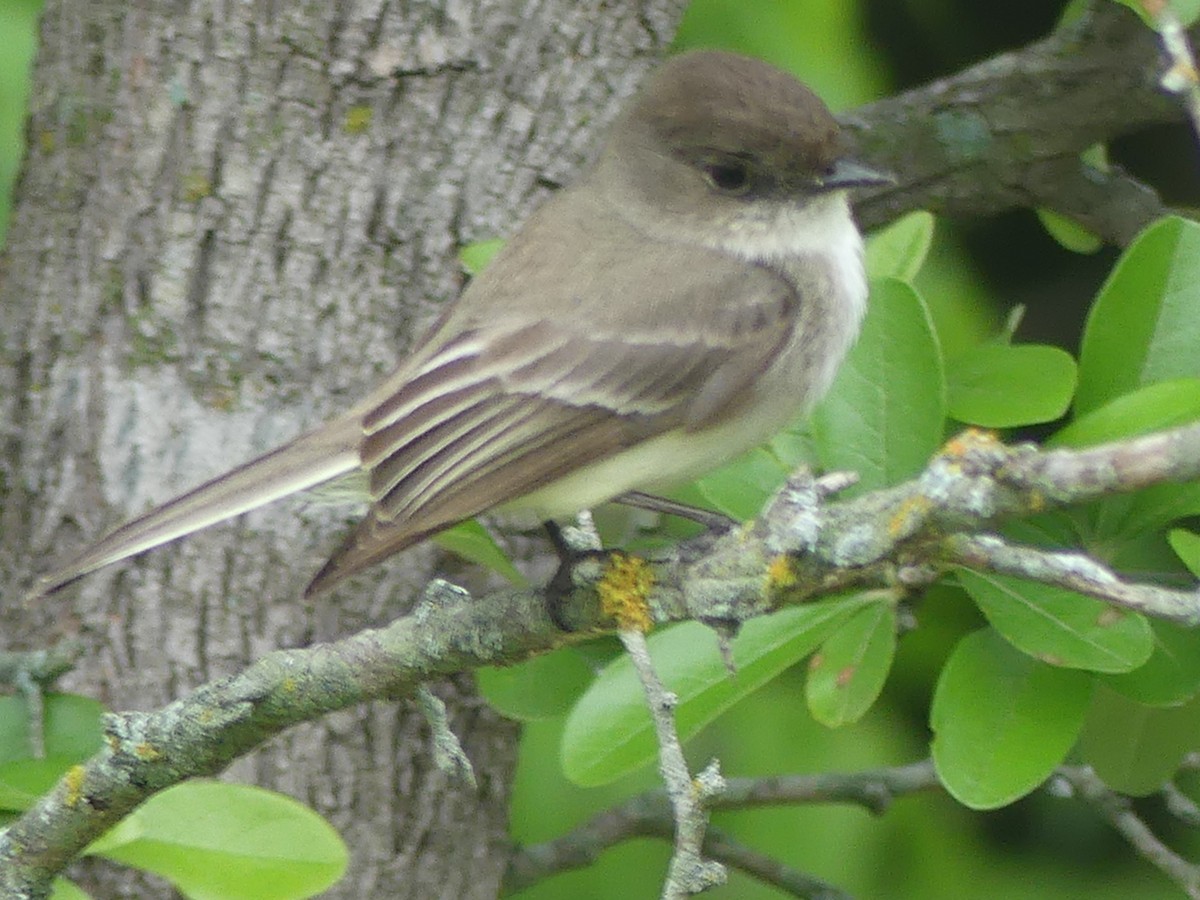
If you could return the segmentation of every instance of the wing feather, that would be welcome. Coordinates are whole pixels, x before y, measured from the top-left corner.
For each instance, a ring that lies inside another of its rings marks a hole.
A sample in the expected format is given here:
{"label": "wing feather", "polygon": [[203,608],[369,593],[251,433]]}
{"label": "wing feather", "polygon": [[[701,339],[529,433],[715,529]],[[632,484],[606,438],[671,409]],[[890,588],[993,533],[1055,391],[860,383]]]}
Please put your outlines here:
{"label": "wing feather", "polygon": [[[409,367],[383,386],[364,415],[363,465],[369,472],[374,507],[368,516],[318,575],[308,590],[316,592],[451,524],[522,497],[644,441],[674,430],[699,430],[741,412],[751,400],[754,382],[792,338],[800,302],[790,282],[773,270],[693,245],[650,241],[614,215],[604,203],[577,192],[574,203],[550,201],[468,289],[420,348]],[[644,295],[648,283],[661,285],[661,292],[631,310],[627,297]],[[539,297],[538,308],[529,308],[528,295]]]}

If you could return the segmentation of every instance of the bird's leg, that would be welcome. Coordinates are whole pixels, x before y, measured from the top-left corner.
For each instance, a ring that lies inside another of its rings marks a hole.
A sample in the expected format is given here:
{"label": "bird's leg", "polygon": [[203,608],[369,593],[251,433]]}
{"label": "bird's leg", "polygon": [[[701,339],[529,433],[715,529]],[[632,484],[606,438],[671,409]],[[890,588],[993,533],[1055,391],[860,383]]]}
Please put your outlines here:
{"label": "bird's leg", "polygon": [[599,540],[592,528],[592,540],[588,541],[593,546],[583,546],[582,542],[569,540],[560,524],[549,520],[542,523],[559,559],[559,566],[546,588],[547,601],[546,605],[547,613],[557,626],[566,633],[577,630],[566,621],[564,604],[575,588],[574,569],[580,562],[591,559],[607,558],[608,554],[599,544]]}
{"label": "bird's leg", "polygon": [[632,507],[662,514],[670,515],[696,522],[711,532],[718,534],[724,533],[736,526],[738,522],[722,513],[638,491],[630,491],[616,497],[613,502]]}

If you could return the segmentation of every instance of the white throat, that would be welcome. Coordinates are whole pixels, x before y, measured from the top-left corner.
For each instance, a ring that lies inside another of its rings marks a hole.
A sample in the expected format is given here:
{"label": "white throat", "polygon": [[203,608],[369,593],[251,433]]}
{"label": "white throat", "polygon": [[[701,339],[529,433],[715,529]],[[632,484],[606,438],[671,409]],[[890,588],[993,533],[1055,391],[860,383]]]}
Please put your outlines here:
{"label": "white throat", "polygon": [[823,257],[831,267],[835,282],[843,289],[847,316],[857,326],[866,310],[867,285],[863,262],[863,244],[861,236],[852,218],[847,197],[843,191],[836,191],[817,198],[803,206],[780,204],[758,216],[734,221],[720,243],[720,248],[749,261],[787,268],[805,258]]}

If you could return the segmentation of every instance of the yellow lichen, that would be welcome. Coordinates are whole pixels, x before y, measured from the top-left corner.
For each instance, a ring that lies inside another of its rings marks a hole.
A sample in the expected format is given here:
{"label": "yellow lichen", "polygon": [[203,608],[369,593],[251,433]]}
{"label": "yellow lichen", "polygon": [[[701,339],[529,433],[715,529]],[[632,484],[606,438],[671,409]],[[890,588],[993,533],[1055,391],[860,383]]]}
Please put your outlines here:
{"label": "yellow lichen", "polygon": [[769,562],[767,572],[768,586],[769,590],[785,590],[797,584],[798,578],[791,558],[782,554],[776,556]]}
{"label": "yellow lichen", "polygon": [[913,519],[922,517],[928,513],[932,506],[931,500],[922,495],[913,495],[903,501],[897,511],[888,522],[888,531],[890,536],[894,538],[904,534],[908,531]]}
{"label": "yellow lichen", "polygon": [[85,770],[83,766],[78,764],[70,767],[66,772],[63,779],[66,791],[65,798],[65,805],[69,808],[75,807],[83,797],[83,788],[85,776]]}
{"label": "yellow lichen", "polygon": [[970,450],[985,446],[995,445],[1000,441],[995,431],[974,427],[970,427],[950,440],[943,446],[940,455],[953,458],[960,458],[966,455]]}
{"label": "yellow lichen", "polygon": [[605,614],[614,619],[622,630],[635,629],[644,632],[649,631],[653,624],[647,599],[654,584],[653,573],[648,563],[637,557],[614,553],[597,587],[602,609]]}
{"label": "yellow lichen", "polygon": [[133,752],[141,761],[155,761],[161,758],[161,752],[151,744],[147,742],[139,742],[133,746]]}

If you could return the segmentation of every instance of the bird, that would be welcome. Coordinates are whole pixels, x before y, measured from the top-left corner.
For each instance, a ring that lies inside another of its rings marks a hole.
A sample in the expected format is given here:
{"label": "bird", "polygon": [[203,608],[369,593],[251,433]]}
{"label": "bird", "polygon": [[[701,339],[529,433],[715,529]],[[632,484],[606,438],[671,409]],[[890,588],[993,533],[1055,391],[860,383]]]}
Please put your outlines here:
{"label": "bird", "polygon": [[813,91],[789,73],[760,60],[724,51],[698,49],[669,59],[655,71],[618,117],[594,163],[573,183],[550,196],[449,306],[392,374],[348,410],[288,443],[199,486],[117,528],[38,581],[33,595],[45,597],[104,567],[348,473],[365,473],[370,509],[308,585],[311,597],[452,525],[493,509],[531,511],[546,521],[573,514],[625,494],[683,483],[763,442],[819,401],[859,331],[867,301],[862,239],[850,213],[849,189],[886,183],[889,177],[845,155],[835,117]]}

